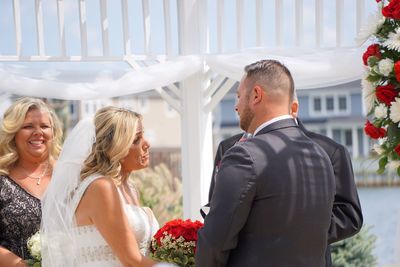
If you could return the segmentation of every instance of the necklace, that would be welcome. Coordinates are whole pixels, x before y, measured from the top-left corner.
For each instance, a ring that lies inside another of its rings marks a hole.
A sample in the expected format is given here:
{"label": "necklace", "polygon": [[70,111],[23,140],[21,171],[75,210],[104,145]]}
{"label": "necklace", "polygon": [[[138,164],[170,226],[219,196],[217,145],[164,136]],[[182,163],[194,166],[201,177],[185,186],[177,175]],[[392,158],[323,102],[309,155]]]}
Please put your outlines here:
{"label": "necklace", "polygon": [[22,170],[26,173],[25,174],[28,178],[36,180],[36,185],[40,185],[41,181],[41,179],[47,172],[49,165],[48,163],[47,163],[45,168],[41,174],[39,176],[35,177],[36,176],[31,176],[25,168],[21,166]]}

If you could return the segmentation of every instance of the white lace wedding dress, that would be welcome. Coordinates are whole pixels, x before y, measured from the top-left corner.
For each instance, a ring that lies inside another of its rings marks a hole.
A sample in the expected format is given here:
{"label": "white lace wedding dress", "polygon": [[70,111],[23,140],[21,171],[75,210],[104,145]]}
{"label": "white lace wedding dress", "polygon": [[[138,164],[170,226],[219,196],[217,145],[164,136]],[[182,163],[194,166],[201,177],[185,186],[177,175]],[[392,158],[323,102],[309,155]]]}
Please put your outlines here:
{"label": "white lace wedding dress", "polygon": [[[110,247],[106,242],[94,225],[89,225],[85,226],[78,226],[75,230],[76,250],[75,254],[77,257],[75,263],[75,267],[120,267],[122,265],[114,254]],[[159,225],[151,210],[146,207],[140,207],[132,204],[128,204],[120,191],[118,190],[120,195],[121,201],[124,205],[124,209],[130,225],[135,233],[141,253],[144,255],[148,255],[151,239],[152,237],[159,228]],[[98,175],[92,175],[83,180],[75,193],[74,199],[76,207],[79,203],[80,199],[87,188],[92,182],[102,176]]]}

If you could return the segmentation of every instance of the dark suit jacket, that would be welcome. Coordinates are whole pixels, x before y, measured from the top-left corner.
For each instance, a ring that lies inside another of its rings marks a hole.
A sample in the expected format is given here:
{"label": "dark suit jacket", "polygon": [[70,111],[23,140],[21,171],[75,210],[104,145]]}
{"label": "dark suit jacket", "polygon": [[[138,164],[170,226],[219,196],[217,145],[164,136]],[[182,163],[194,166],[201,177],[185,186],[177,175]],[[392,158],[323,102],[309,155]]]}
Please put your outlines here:
{"label": "dark suit jacket", "polygon": [[[352,236],[359,232],[363,223],[363,218],[353,172],[350,156],[346,148],[342,145],[337,143],[328,137],[307,130],[298,118],[299,128],[309,137],[323,148],[329,157],[334,170],[336,189],[331,219],[331,223],[328,234],[328,242],[329,244]],[[241,138],[242,134],[238,134],[222,141],[219,145],[214,162],[215,164],[209,192],[209,202],[213,193],[215,182],[215,173],[222,158],[223,154]],[[329,245],[326,252],[326,267],[332,266],[330,251]]]}
{"label": "dark suit jacket", "polygon": [[[304,126],[301,120],[297,119],[300,129],[309,137],[324,149],[328,155],[331,161],[334,170],[336,189],[331,220],[331,224],[328,235],[328,243],[331,244],[354,235],[359,232],[363,224],[363,218],[357,190],[355,183],[352,165],[350,156],[346,148],[342,145],[323,135],[308,131]],[[332,266],[330,254],[330,247],[328,247],[326,255],[327,262],[327,266]]]}
{"label": "dark suit jacket", "polygon": [[216,176],[220,167],[221,162],[222,158],[226,151],[239,141],[241,137],[242,138],[243,134],[238,134],[221,141],[218,146],[216,155],[214,161],[214,166],[209,192],[209,197],[208,201],[210,202],[214,189]]}
{"label": "dark suit jacket", "polygon": [[286,119],[274,123],[261,130],[255,137],[239,143],[227,151],[222,159],[210,205],[210,211],[205,220],[204,227],[199,230],[196,257],[196,267],[229,266],[274,266],[320,267],[325,265],[325,253],[334,195],[334,183],[333,170],[328,157],[321,147],[305,136],[292,119]]}

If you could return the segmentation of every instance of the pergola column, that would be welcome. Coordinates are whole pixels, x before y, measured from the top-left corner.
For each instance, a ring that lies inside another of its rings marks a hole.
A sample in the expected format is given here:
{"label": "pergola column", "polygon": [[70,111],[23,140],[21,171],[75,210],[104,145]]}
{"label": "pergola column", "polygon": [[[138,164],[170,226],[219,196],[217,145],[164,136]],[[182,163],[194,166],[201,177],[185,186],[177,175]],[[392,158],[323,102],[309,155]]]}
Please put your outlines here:
{"label": "pergola column", "polygon": [[[181,84],[181,102],[182,106],[181,119],[182,147],[181,146],[182,164],[183,194],[183,204],[184,218],[200,219],[199,208],[207,202],[208,191],[212,170],[212,163],[213,159],[212,148],[212,120],[211,111],[205,110],[206,100],[204,93],[206,84],[204,73],[198,73],[185,80]],[[180,52],[183,55],[198,54],[204,54],[206,49],[207,28],[206,23],[206,1],[190,0],[178,1],[180,46]]]}

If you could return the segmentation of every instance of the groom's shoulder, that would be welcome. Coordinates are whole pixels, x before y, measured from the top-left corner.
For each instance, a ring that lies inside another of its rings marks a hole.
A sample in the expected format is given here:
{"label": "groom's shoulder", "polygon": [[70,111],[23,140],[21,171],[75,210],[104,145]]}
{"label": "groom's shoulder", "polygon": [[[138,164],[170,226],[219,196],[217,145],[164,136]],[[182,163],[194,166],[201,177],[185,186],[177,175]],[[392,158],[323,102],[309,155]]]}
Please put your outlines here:
{"label": "groom's shoulder", "polygon": [[229,147],[233,146],[236,142],[238,142],[243,135],[243,133],[238,133],[240,134],[237,134],[233,136],[229,137],[225,139],[220,142],[220,146],[225,147]]}

